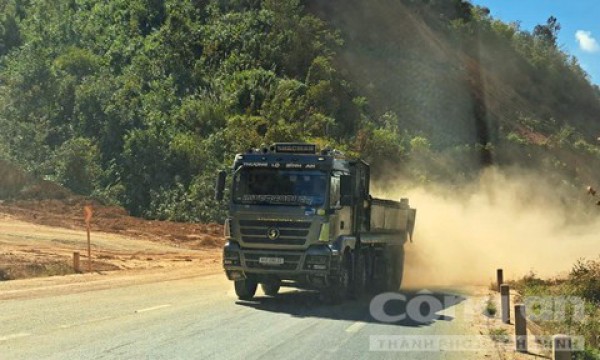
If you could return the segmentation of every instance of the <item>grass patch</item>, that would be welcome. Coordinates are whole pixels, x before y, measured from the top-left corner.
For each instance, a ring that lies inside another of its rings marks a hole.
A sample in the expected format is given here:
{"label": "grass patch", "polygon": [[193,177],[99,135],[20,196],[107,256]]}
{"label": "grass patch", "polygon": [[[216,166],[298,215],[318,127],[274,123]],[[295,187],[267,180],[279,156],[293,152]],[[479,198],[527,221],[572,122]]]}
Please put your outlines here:
{"label": "grass patch", "polygon": [[484,311],[484,315],[485,315],[489,317],[493,317],[496,315],[497,311],[496,303],[495,302],[492,295],[489,295],[486,304]]}
{"label": "grass patch", "polygon": [[506,329],[502,328],[491,328],[489,331],[488,335],[492,338],[492,340],[496,342],[507,343],[510,341],[509,335]]}
{"label": "grass patch", "polygon": [[[543,310],[541,305],[531,304],[527,310],[530,317],[539,315],[548,310],[551,316],[535,320],[548,335],[562,333],[577,336],[582,336],[585,340],[586,350],[576,354],[575,359],[600,359],[600,260],[585,260],[581,259],[576,262],[568,276],[564,278],[544,280],[538,277],[532,271],[519,280],[511,283],[512,287],[520,293],[522,298],[517,301],[526,301],[528,297],[538,297],[548,302]],[[583,314],[576,312],[576,305],[563,299],[573,299],[579,306],[583,305]]]}

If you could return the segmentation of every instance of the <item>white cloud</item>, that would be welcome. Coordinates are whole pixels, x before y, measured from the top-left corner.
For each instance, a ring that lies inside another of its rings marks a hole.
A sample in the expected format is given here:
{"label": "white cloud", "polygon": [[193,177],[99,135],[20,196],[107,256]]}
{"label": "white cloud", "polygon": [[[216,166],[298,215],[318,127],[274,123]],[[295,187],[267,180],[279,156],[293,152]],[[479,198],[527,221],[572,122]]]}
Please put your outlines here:
{"label": "white cloud", "polygon": [[600,46],[598,42],[592,35],[591,31],[578,30],[575,35],[581,49],[586,52],[594,53],[600,51]]}

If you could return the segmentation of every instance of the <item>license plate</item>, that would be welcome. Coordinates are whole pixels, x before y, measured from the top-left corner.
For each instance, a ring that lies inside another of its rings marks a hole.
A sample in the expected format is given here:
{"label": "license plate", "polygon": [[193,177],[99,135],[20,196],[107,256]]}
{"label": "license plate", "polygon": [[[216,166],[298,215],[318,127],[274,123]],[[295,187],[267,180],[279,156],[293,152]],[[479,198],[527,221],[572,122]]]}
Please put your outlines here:
{"label": "license plate", "polygon": [[280,265],[284,264],[284,258],[274,257],[260,257],[259,259],[259,263],[263,265]]}

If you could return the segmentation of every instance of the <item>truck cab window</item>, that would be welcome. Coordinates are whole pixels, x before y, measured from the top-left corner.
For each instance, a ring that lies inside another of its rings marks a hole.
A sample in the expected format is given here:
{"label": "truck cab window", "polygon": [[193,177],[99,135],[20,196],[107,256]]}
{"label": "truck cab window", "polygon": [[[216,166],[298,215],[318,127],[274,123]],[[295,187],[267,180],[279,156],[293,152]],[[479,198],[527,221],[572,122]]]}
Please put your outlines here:
{"label": "truck cab window", "polygon": [[327,176],[324,172],[316,170],[288,170],[253,168],[243,168],[235,174],[234,183],[234,202],[241,204],[257,204],[323,206],[326,197],[327,185]]}

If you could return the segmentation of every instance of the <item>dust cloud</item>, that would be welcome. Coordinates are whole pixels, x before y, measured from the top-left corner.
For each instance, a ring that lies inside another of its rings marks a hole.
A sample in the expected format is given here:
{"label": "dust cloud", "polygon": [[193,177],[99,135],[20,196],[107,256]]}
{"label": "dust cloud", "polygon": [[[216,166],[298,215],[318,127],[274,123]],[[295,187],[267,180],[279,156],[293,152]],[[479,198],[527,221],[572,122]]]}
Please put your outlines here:
{"label": "dust cloud", "polygon": [[542,174],[520,170],[514,171],[491,169],[486,171],[473,183],[455,188],[440,186],[419,187],[410,189],[386,186],[386,191],[375,192],[377,196],[394,199],[408,197],[412,206],[418,209],[414,242],[406,245],[405,287],[465,285],[487,285],[495,281],[495,269],[504,268],[505,279],[520,278],[531,271],[542,277],[555,277],[567,273],[578,258],[596,259],[600,254],[600,208],[594,205],[592,198],[586,198],[585,189],[562,188],[545,181]]}

